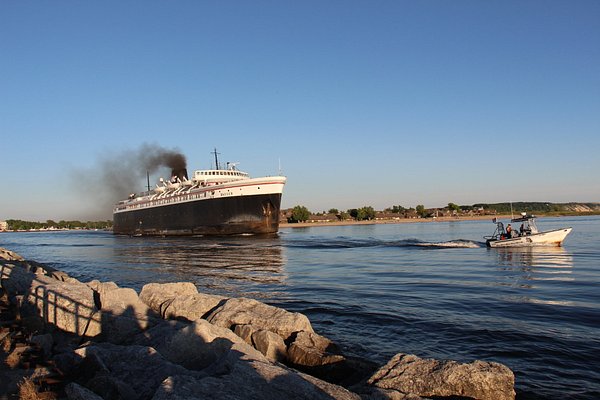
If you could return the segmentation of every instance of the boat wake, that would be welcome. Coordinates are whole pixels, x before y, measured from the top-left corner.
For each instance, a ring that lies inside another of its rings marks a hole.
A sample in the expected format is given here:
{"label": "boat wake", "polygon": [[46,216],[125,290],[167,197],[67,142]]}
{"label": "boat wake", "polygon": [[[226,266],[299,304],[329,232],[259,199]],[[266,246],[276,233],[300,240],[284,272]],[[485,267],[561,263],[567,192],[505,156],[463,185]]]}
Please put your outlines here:
{"label": "boat wake", "polygon": [[346,249],[371,247],[392,248],[413,248],[436,249],[459,248],[479,248],[486,247],[485,243],[476,241],[459,239],[441,242],[428,242],[417,239],[408,239],[392,241],[386,241],[374,239],[360,240],[341,237],[327,241],[315,240],[309,240],[295,241],[287,244],[288,247],[292,247],[318,249]]}
{"label": "boat wake", "polygon": [[485,243],[481,242],[460,239],[442,242],[429,242],[421,241],[417,239],[411,239],[405,240],[399,242],[397,246],[400,247],[413,247],[436,248],[478,248],[485,247]]}

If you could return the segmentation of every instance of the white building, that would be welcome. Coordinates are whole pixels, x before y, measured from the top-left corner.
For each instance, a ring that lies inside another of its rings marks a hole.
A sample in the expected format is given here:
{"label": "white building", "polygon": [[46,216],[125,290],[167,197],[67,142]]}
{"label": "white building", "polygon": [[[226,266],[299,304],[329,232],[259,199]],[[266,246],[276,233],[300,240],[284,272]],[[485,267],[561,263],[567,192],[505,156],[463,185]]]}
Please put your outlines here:
{"label": "white building", "polygon": [[4,231],[8,230],[8,223],[5,221],[0,221],[0,231]]}

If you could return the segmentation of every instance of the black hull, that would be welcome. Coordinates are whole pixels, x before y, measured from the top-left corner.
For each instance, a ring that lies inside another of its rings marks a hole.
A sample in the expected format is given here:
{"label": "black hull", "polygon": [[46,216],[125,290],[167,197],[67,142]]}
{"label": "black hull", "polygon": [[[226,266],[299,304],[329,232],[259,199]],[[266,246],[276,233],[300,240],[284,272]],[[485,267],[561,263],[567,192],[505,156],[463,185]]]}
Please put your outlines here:
{"label": "black hull", "polygon": [[256,195],[229,197],[166,205],[157,207],[113,213],[113,233],[131,235],[220,235],[243,234],[265,234],[277,232],[279,227],[279,217],[281,194]]}

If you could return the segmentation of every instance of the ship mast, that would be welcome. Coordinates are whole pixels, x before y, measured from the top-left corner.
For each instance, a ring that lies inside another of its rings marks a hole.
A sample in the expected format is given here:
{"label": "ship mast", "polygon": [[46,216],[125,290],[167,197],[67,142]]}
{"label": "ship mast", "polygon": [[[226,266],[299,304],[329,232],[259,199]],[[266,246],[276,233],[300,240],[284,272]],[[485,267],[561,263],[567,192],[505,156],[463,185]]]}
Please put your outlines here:
{"label": "ship mast", "polygon": [[216,148],[215,147],[213,152],[210,153],[214,154],[215,160],[215,169],[219,170],[218,154],[221,154],[219,153],[218,153]]}

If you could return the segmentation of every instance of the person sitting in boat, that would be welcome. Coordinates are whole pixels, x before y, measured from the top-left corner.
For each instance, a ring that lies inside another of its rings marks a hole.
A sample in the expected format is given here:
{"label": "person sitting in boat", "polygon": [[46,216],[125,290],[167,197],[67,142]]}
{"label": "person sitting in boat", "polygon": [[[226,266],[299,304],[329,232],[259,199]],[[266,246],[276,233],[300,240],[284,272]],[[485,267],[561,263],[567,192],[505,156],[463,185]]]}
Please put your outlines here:
{"label": "person sitting in boat", "polygon": [[506,230],[507,238],[511,238],[515,236],[514,235],[511,224],[508,224],[506,228]]}

